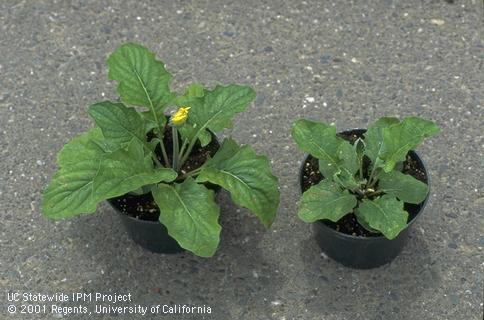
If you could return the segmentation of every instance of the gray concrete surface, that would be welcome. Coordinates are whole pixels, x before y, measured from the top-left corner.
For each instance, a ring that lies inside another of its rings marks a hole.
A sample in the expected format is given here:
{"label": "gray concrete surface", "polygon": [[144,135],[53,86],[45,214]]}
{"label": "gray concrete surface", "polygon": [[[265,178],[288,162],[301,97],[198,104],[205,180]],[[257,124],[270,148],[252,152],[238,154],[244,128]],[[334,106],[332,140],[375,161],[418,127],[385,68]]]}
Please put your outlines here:
{"label": "gray concrete surface", "polygon": [[[429,1],[226,1],[23,1],[0,2],[0,270],[1,305],[0,319],[55,319],[54,315],[8,315],[6,292],[70,292],[132,293],[134,304],[194,304],[211,306],[213,313],[196,319],[455,319],[482,320],[484,252],[483,188],[483,112],[484,78],[483,5],[481,0]],[[226,133],[270,156],[275,173],[280,177],[282,200],[278,217],[272,229],[266,231],[247,211],[234,208],[226,194],[221,195],[223,235],[217,255],[207,260],[184,254],[174,256],[150,254],[131,242],[113,211],[104,203],[95,214],[58,222],[44,220],[39,211],[41,191],[56,168],[54,156],[66,141],[93,125],[86,114],[86,106],[104,98],[115,98],[114,85],[107,81],[105,59],[121,42],[138,41],[153,49],[175,75],[175,89],[195,80],[210,85],[233,82],[252,84],[259,95],[255,104],[236,119],[234,128]],[[297,174],[302,155],[288,135],[292,120],[303,117],[333,122],[341,129],[362,127],[382,115],[418,115],[436,120],[443,131],[420,149],[432,175],[433,187],[427,211],[413,227],[409,244],[393,263],[374,270],[361,271],[348,269],[320,255],[309,228],[295,216],[299,196]],[[76,317],[80,319],[137,319],[133,316],[114,316]],[[157,316],[138,317],[142,319],[192,319],[187,316]]]}

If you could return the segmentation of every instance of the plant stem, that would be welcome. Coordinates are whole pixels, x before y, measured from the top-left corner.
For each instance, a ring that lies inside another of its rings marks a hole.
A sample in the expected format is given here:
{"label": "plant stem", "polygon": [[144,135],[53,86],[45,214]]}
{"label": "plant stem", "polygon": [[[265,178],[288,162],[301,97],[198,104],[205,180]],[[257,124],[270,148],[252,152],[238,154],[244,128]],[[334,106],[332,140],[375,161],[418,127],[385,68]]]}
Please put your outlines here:
{"label": "plant stem", "polygon": [[159,160],[158,159],[155,153],[151,148],[146,141],[142,141],[144,147],[150,152],[153,159],[158,166],[163,167],[163,166]]}
{"label": "plant stem", "polygon": [[188,139],[185,139],[180,150],[180,158],[181,158],[184,152],[186,147],[187,147],[188,143]]}
{"label": "plant stem", "polygon": [[160,145],[162,153],[162,154],[166,167],[170,167],[170,163],[167,155],[163,140],[163,131],[159,120],[156,114],[156,112],[152,103],[150,99],[150,101],[151,111],[156,123],[158,131],[157,135],[159,140],[160,140]]}
{"label": "plant stem", "polygon": [[360,160],[360,167],[359,172],[360,180],[363,180],[364,177],[363,172],[363,156]]}
{"label": "plant stem", "polygon": [[364,195],[364,194],[361,190],[357,189],[355,191],[358,195],[363,197]]}
{"label": "plant stem", "polygon": [[190,142],[187,149],[185,153],[181,159],[180,163],[180,167],[182,167],[185,162],[190,154],[197,140],[199,135],[202,130],[199,130],[195,136],[194,136]]}
{"label": "plant stem", "polygon": [[178,177],[176,180],[177,181],[183,180],[194,175],[196,175],[203,169],[200,167],[192,171],[186,173]]}
{"label": "plant stem", "polygon": [[166,150],[164,144],[163,139],[160,139],[160,145],[162,153],[163,158],[167,167],[170,167],[170,162],[168,158]]}
{"label": "plant stem", "polygon": [[378,180],[379,174],[380,176],[381,171],[377,171],[379,172],[375,174],[376,173],[378,168],[377,168],[373,170],[370,176],[369,183],[367,186],[367,188],[372,188]]}
{"label": "plant stem", "polygon": [[173,158],[172,156],[173,162],[173,168],[177,173],[179,169],[179,160],[180,154],[179,150],[178,131],[176,127],[174,125],[172,128],[173,152]]}
{"label": "plant stem", "polygon": [[153,151],[152,153],[152,157],[157,165],[160,167],[163,167],[162,163],[159,161],[155,153]]}

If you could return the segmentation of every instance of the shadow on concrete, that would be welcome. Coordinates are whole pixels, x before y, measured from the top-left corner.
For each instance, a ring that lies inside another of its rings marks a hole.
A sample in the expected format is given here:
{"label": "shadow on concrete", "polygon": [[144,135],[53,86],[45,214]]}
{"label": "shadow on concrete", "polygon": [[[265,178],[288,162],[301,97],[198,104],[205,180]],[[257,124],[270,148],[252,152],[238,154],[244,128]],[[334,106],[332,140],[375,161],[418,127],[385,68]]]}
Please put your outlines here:
{"label": "shadow on concrete", "polygon": [[415,230],[411,230],[409,241],[399,256],[389,264],[374,269],[360,270],[348,268],[321,254],[320,249],[313,237],[301,241],[301,247],[300,256],[303,262],[305,279],[312,290],[303,294],[309,297],[305,300],[309,314],[320,315],[323,319],[325,315],[339,315],[346,317],[360,316],[364,319],[390,319],[394,315],[405,311],[407,307],[418,302],[424,292],[440,286],[440,276],[435,269],[424,238]]}
{"label": "shadow on concrete", "polygon": [[79,248],[87,259],[91,259],[93,267],[102,268],[102,274],[86,285],[82,290],[89,292],[105,292],[118,291],[131,292],[135,302],[143,305],[164,304],[181,304],[204,305],[212,307],[212,314],[207,318],[216,319],[243,318],[248,312],[270,317],[266,302],[275,296],[282,282],[281,275],[275,272],[275,268],[265,261],[258,246],[266,230],[261,223],[246,211],[233,205],[228,194],[223,192],[217,196],[221,209],[220,223],[222,227],[221,241],[217,253],[210,259],[199,258],[187,252],[173,255],[150,253],[133,242],[128,236],[115,212],[106,204],[102,204],[95,215],[81,219],[70,231],[72,239],[77,239]]}

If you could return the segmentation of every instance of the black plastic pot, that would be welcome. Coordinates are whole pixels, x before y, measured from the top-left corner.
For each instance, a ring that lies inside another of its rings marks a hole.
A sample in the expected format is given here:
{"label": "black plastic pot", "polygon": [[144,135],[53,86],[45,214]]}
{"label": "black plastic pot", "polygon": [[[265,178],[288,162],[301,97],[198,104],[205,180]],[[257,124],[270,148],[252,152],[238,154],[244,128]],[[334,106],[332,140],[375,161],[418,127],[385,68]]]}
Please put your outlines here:
{"label": "black plastic pot", "polygon": [[179,246],[178,242],[169,235],[165,226],[158,221],[151,221],[138,219],[121,212],[112,202],[107,200],[119,215],[123,224],[131,238],[142,247],[152,252],[159,253],[177,253],[182,252],[185,250]]}
{"label": "black plastic pot", "polygon": [[[421,204],[415,206],[414,204],[412,209],[418,211],[410,220],[406,229],[402,230],[398,236],[394,239],[390,240],[382,235],[373,237],[365,237],[355,236],[339,232],[327,225],[324,220],[319,220],[312,224],[313,229],[316,240],[323,252],[328,256],[342,264],[349,267],[361,269],[365,269],[374,268],[390,262],[399,254],[406,243],[408,239],[410,227],[423,211],[428,199],[428,194],[426,198]],[[415,151],[411,151],[407,154],[416,161],[425,174],[430,193],[430,177],[423,161]],[[304,166],[310,155],[307,155],[301,166],[299,179],[302,193],[303,191],[303,181],[302,181]],[[355,129],[342,132],[340,134],[355,134],[360,136],[367,130],[363,129]]]}
{"label": "black plastic pot", "polygon": [[[143,248],[156,253],[166,253],[171,254],[183,252],[184,250],[175,239],[170,236],[166,227],[158,221],[142,220],[126,214],[119,209],[113,199],[107,199],[108,203],[111,205],[121,218],[122,222],[131,238]],[[204,183],[206,187],[212,190],[216,193],[220,191],[220,186],[208,183]],[[210,132],[212,136],[212,140],[211,144],[215,144],[218,150],[220,144],[216,136],[213,132]]]}

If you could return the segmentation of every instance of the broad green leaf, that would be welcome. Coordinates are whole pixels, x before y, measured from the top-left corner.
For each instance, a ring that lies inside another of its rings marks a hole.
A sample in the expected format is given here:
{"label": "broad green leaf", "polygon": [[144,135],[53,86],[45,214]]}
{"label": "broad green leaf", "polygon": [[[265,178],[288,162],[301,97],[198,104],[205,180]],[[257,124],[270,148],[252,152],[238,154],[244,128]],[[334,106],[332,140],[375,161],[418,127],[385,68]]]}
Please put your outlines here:
{"label": "broad green leaf", "polygon": [[426,197],[428,192],[428,188],[427,184],[418,180],[410,175],[394,170],[390,172],[382,174],[379,179],[378,189],[388,194],[394,195],[399,199],[407,203],[418,204],[422,202]]}
{"label": "broad green leaf", "polygon": [[344,166],[352,175],[357,172],[359,168],[358,156],[355,147],[347,141],[343,139],[344,140],[339,142],[339,146],[337,150],[337,153],[339,160],[340,165]]}
{"label": "broad green leaf", "polygon": [[274,220],[276,215],[279,202],[279,194],[277,178],[272,174],[269,162],[266,156],[258,156],[250,146],[239,146],[231,139],[225,139],[221,147],[211,160],[208,160],[203,167],[197,178],[197,182],[208,182],[219,185],[230,192],[232,200],[237,204],[250,210],[257,216],[266,227],[270,227]]}
{"label": "broad green leaf", "polygon": [[359,169],[358,155],[354,146],[352,146],[349,142],[345,141],[341,141],[337,151],[338,161],[338,168],[337,172],[333,176],[333,180],[338,182],[342,187],[352,190],[359,189],[361,182],[356,180],[355,175]]}
{"label": "broad green leaf", "polygon": [[338,154],[338,149],[341,143],[341,139],[336,136],[336,128],[327,124],[315,122],[303,119],[299,119],[293,124],[292,131],[292,136],[300,148],[304,151],[319,159],[319,169],[325,177],[332,177],[338,170],[339,161]]}
{"label": "broad green leaf", "polygon": [[96,124],[100,127],[105,138],[109,141],[120,145],[124,145],[130,142],[134,138],[142,142],[146,141],[145,129],[143,120],[138,112],[133,108],[126,107],[124,104],[105,101],[90,106],[88,111],[90,116],[95,120]]}
{"label": "broad green leaf", "polygon": [[93,182],[99,171],[101,158],[105,155],[109,144],[103,141],[102,135],[99,128],[95,128],[73,139],[63,147],[58,156],[58,161],[60,168],[53,176],[48,186],[43,192],[42,211],[45,216],[52,219],[57,219],[66,218],[83,213],[91,213],[95,211],[98,202],[93,193]]}
{"label": "broad green leaf", "polygon": [[192,110],[199,110],[203,109],[204,99],[205,92],[203,87],[199,84],[192,84],[187,87],[185,94],[176,98],[175,103],[179,106],[191,107],[190,109],[187,121],[184,125],[178,128],[183,140],[191,141],[198,133],[198,138],[202,147],[208,145],[211,141],[212,136],[206,129],[199,131],[198,129],[200,125],[195,122],[192,117]]}
{"label": "broad green leaf", "polygon": [[191,141],[197,133],[199,134],[198,138],[202,147],[206,146],[207,145],[211,142],[212,138],[212,137],[209,131],[205,130],[202,131],[198,133],[198,125],[191,123],[189,119],[187,122],[177,129],[182,137],[182,139],[186,140]]}
{"label": "broad green leaf", "polygon": [[[158,131],[158,124],[155,119],[153,113],[150,111],[143,111],[140,113],[144,121],[145,134],[151,131],[152,130]],[[160,125],[163,129],[165,126],[167,121],[166,116],[162,116],[157,118],[160,123]],[[162,132],[163,136],[164,132]]]}
{"label": "broad green leaf", "polygon": [[392,195],[383,195],[382,197],[372,200],[364,199],[356,210],[356,213],[359,219],[363,219],[371,228],[379,231],[390,240],[395,238],[407,226],[408,214],[403,208],[404,202],[399,200]]}
{"label": "broad green leaf", "polygon": [[232,125],[232,119],[236,113],[239,113],[245,110],[249,104],[255,97],[255,93],[253,89],[247,86],[235,85],[229,85],[227,86],[216,86],[214,90],[210,91],[206,90],[203,99],[203,104],[189,105],[191,107],[188,118],[188,123],[195,128],[194,135],[209,129],[214,132],[218,132],[225,128],[230,128]]}
{"label": "broad green leaf", "polygon": [[150,153],[146,153],[142,144],[138,140],[133,139],[126,148],[120,149],[104,156],[101,162],[99,173],[94,180],[94,191],[97,197],[102,200],[122,195],[147,185],[157,183],[162,181],[167,182],[173,181],[177,176],[176,172],[167,168],[154,168],[153,162]]}
{"label": "broad green leaf", "polygon": [[109,57],[107,61],[109,68],[109,79],[118,81],[117,90],[123,102],[128,104],[147,107],[154,111],[159,119],[163,118],[163,112],[167,105],[173,100],[174,96],[169,87],[172,77],[166,70],[163,62],[155,59],[155,54],[151,52],[146,48],[138,44],[128,43],[121,46],[113,53]]}
{"label": "broad green leaf", "polygon": [[212,135],[207,131],[203,131],[199,134],[198,138],[200,142],[201,146],[202,147],[203,147],[209,144],[212,140]]}
{"label": "broad green leaf", "polygon": [[57,161],[60,167],[62,167],[80,162],[82,160],[91,160],[97,158],[106,152],[117,150],[117,146],[105,140],[100,129],[95,127],[69,141],[60,151],[57,157]]}
{"label": "broad green leaf", "polygon": [[152,189],[152,193],[155,200],[160,209],[160,214],[159,221],[166,226],[169,234],[184,248],[200,256],[205,257],[213,256],[217,248],[219,241],[221,227],[218,223],[219,209],[214,198],[214,192],[199,184],[189,177],[183,183],[173,185],[159,184],[156,188]]}
{"label": "broad green leaf", "polygon": [[83,213],[94,213],[99,202],[112,197],[121,195],[146,185],[163,181],[171,181],[176,178],[176,173],[170,169],[154,169],[151,157],[144,154],[143,147],[138,140],[133,139],[126,149],[119,149],[112,151],[114,147],[108,142],[103,139],[99,128],[95,128],[75,138],[64,147],[59,154],[58,159],[60,169],[52,178],[43,195],[43,212],[46,217],[54,219],[68,218]]}
{"label": "broad green leaf", "polygon": [[338,170],[338,172],[336,172],[331,179],[342,187],[349,190],[354,191],[361,188],[360,187],[366,182],[366,179],[361,180],[357,179],[354,175],[349,174],[349,172],[344,170]]}
{"label": "broad green leaf", "polygon": [[43,205],[42,203],[43,214],[50,219],[60,219],[67,218],[84,213],[91,213],[95,211],[98,201],[94,195],[93,190],[93,182],[98,173],[99,165],[99,159],[81,160],[79,162],[71,164],[60,169],[55,173],[43,194]]}
{"label": "broad green leaf", "polygon": [[186,96],[190,98],[198,98],[203,97],[205,93],[203,85],[202,85],[198,83],[194,83],[192,84],[191,84],[187,87]]}
{"label": "broad green leaf", "polygon": [[240,148],[234,140],[230,138],[225,138],[222,144],[222,145],[212,158],[208,159],[204,164],[204,167],[215,166],[217,166],[233,157],[239,150]]}
{"label": "broad green leaf", "polygon": [[157,147],[159,143],[160,145],[161,140],[157,138],[152,138],[148,143],[148,145],[151,151],[154,152],[155,152],[156,147]]}
{"label": "broad green leaf", "polygon": [[389,117],[383,117],[368,126],[367,130],[364,134],[365,150],[365,155],[368,156],[372,163],[374,165],[377,158],[381,151],[381,147],[383,140],[381,133],[382,129],[399,123],[399,120],[397,118]]}
{"label": "broad green leaf", "polygon": [[194,84],[190,84],[187,88],[184,95],[176,97],[174,100],[175,104],[180,107],[186,106],[190,106],[190,105],[193,101],[200,100],[201,100],[203,104],[203,98],[205,94],[204,88],[201,84],[195,83]]}
{"label": "broad green leaf", "polygon": [[304,193],[299,208],[298,215],[304,222],[314,222],[318,220],[326,219],[335,222],[339,221],[345,215],[353,211],[353,208],[357,205],[357,201],[356,197],[333,182],[328,179],[324,179],[317,185],[313,186]]}
{"label": "broad green leaf", "polygon": [[319,160],[319,169],[324,177],[331,178],[336,174],[342,177],[352,185],[357,184],[353,177],[358,169],[358,164],[356,152],[349,142],[337,136],[335,127],[322,123],[315,122],[303,119],[295,121],[292,130],[292,136],[300,148],[304,151],[309,153]]}
{"label": "broad green leaf", "polygon": [[384,128],[381,131],[382,139],[381,149],[378,156],[384,161],[383,168],[385,172],[390,172],[399,161],[404,161],[407,153],[411,150],[419,146],[425,138],[432,136],[438,133],[439,129],[437,125],[431,121],[430,121],[416,117],[409,117],[404,119],[401,123]]}
{"label": "broad green leaf", "polygon": [[380,233],[379,231],[372,228],[369,225],[364,219],[361,215],[357,214],[355,214],[356,217],[359,224],[365,229],[370,232],[375,233]]}

